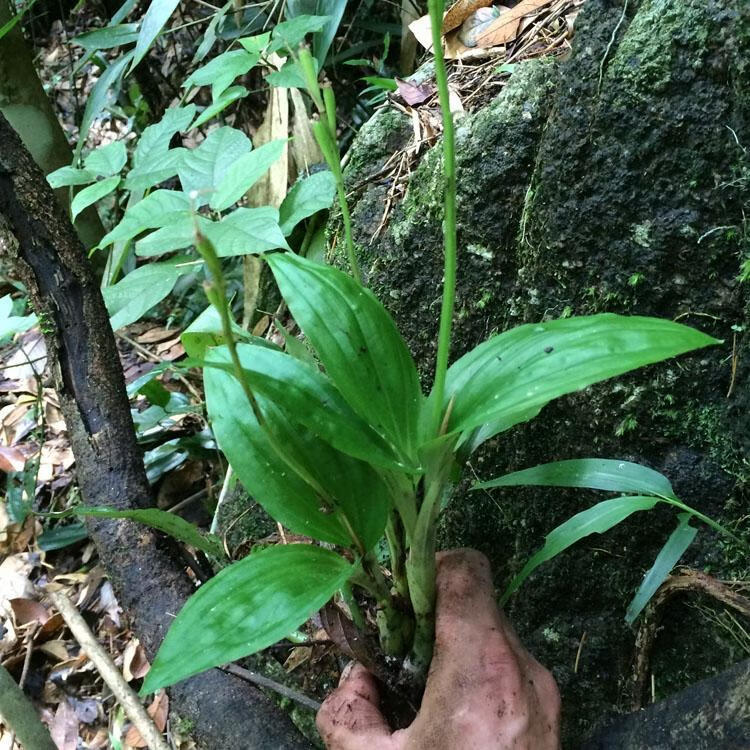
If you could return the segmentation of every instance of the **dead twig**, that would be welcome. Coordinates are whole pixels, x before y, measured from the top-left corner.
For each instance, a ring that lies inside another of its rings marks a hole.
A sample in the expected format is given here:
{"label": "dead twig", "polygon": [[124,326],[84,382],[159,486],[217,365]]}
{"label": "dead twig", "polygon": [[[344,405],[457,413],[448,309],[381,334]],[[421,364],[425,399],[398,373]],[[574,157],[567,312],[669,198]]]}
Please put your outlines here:
{"label": "dead twig", "polygon": [[77,609],[63,592],[47,590],[47,592],[53,604],[61,614],[71,632],[83,649],[133,724],[138,730],[150,750],[170,750],[163,736],[156,727],[135,692],[127,683],[109,655],[98,641]]}
{"label": "dead twig", "polygon": [[657,591],[648,606],[642,620],[636,639],[636,651],[632,682],[632,710],[639,710],[642,706],[643,695],[649,675],[650,657],[658,632],[664,603],[677,593],[689,591],[703,593],[738,611],[750,619],[750,599],[738,593],[725,583],[699,571],[683,568],[679,574],[668,577]]}
{"label": "dead twig", "polygon": [[320,708],[321,704],[313,699],[295,690],[264,676],[230,663],[220,668],[224,671],[234,675],[246,681],[261,687],[269,689],[300,704],[317,712]]}

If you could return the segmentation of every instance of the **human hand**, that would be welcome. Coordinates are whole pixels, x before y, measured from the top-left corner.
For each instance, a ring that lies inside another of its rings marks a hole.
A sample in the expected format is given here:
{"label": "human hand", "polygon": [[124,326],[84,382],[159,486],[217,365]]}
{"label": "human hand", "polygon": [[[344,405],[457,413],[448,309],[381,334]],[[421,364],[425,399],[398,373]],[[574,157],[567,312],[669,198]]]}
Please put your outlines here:
{"label": "human hand", "polygon": [[342,674],[339,686],[324,702],[317,716],[317,726],[328,750],[515,750],[559,750],[560,696],[553,676],[526,651],[503,613],[497,609],[488,560],[481,553],[466,548],[439,553],[437,560],[437,593],[435,650],[420,711],[410,727],[393,733],[379,709],[379,696],[375,679],[361,664],[352,663]]}

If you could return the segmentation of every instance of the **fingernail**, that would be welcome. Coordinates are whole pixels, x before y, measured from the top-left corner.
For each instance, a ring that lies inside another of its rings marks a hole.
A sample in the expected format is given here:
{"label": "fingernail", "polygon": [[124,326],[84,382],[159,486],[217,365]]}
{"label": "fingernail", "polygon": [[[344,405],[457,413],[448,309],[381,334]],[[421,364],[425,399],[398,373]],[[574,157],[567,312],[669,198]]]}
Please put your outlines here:
{"label": "fingernail", "polygon": [[350,674],[356,663],[355,661],[350,661],[346,666],[342,672],[339,681],[339,685],[341,685],[349,678]]}

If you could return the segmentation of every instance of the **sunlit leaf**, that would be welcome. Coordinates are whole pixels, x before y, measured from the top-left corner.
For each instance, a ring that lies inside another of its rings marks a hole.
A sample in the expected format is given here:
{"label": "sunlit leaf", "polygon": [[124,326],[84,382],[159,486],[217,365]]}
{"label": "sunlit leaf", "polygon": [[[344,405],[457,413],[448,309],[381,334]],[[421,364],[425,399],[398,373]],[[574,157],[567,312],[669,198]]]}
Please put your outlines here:
{"label": "sunlit leaf", "polygon": [[271,41],[268,48],[270,52],[286,49],[295,51],[307,34],[321,30],[330,19],[324,16],[300,15],[289,20],[276,24],[272,31]]}
{"label": "sunlit leaf", "polygon": [[127,154],[125,145],[123,141],[115,141],[106,145],[97,148],[87,155],[84,161],[84,168],[89,171],[94,173],[99,176],[107,177],[118,174],[124,166],[127,160]]}
{"label": "sunlit leaf", "polygon": [[296,321],[316,351],[330,378],[355,411],[399,449],[409,459],[416,457],[418,417],[423,399],[414,362],[393,321],[383,306],[372,293],[342,271],[315,263],[290,253],[268,255],[267,259],[282,293]]}
{"label": "sunlit leaf", "polygon": [[233,164],[226,169],[222,179],[216,183],[216,191],[211,195],[209,204],[212,209],[219,211],[225,210],[242,198],[252,185],[266,173],[273,163],[280,158],[286,146],[286,139],[278,139],[265,144],[234,159]]}
{"label": "sunlit leaf", "polygon": [[658,554],[652,566],[645,576],[627,610],[625,617],[626,622],[631,625],[645,607],[695,538],[698,530],[688,524],[693,515],[689,513],[680,513],[678,517],[678,524]]}
{"label": "sunlit leaf", "polygon": [[133,166],[147,169],[156,161],[167,153],[170,147],[170,141],[175,134],[187,130],[195,116],[196,108],[194,104],[190,104],[184,107],[171,107],[166,110],[161,120],[157,123],[146,127],[138,140],[133,156]]}
{"label": "sunlit leaf", "polygon": [[158,184],[177,175],[178,169],[188,149],[175,148],[164,153],[154,154],[150,160],[143,160],[140,164],[129,171],[123,186],[130,191],[145,191]]}
{"label": "sunlit leaf", "polygon": [[230,662],[271,645],[299,626],[317,611],[349,577],[354,568],[346,560],[329,550],[309,545],[290,544],[273,546],[253,553],[228,567],[198,589],[183,607],[172,624],[146,677],[141,693],[150,693],[214,666]]}
{"label": "sunlit leaf", "polygon": [[181,162],[178,166],[178,172],[183,190],[189,194],[194,192],[198,195],[194,199],[200,204],[208,202],[213,193],[222,183],[234,165],[241,161],[242,157],[251,153],[252,144],[249,138],[241,131],[231,127],[224,126],[211,131],[204,141],[196,148],[185,151]]}
{"label": "sunlit leaf", "polygon": [[219,257],[224,257],[255,253],[262,253],[275,249],[290,249],[278,225],[278,211],[269,205],[256,208],[239,208],[224,217],[218,222],[208,224],[203,228],[203,232],[213,244]]}
{"label": "sunlit leaf", "polygon": [[652,509],[659,501],[659,498],[635,495],[620,497],[604,501],[582,512],[575,515],[553,530],[546,536],[544,546],[530,558],[519,573],[515,576],[502,596],[501,605],[508,599],[537,567],[592,533],[604,533],[635,512]]}

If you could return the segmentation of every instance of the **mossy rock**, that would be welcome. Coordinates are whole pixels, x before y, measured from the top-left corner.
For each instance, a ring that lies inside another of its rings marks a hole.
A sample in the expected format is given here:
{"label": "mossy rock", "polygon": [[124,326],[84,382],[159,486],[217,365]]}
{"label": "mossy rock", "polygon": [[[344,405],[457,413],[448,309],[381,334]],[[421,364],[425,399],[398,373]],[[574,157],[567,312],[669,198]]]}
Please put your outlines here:
{"label": "mossy rock", "polygon": [[[750,256],[750,19],[750,3],[737,0],[588,0],[577,22],[573,53],[568,61],[529,61],[518,66],[501,94],[485,108],[460,120],[457,127],[459,268],[453,358],[458,357],[494,333],[524,322],[607,311],[678,318],[723,340],[724,344],[586,390],[547,406],[535,421],[497,437],[472,459],[467,475],[485,478],[555,459],[597,456],[639,461],[667,474],[681,499],[750,539],[745,519],[750,510],[750,335],[750,285],[739,280],[741,264]],[[539,569],[509,603],[509,613],[531,651],[552,668],[563,692],[565,746],[573,747],[611,714],[626,709],[635,635],[622,619],[631,596],[676,522],[669,508],[634,515],[607,536],[589,538]],[[381,173],[386,160],[413,137],[409,118],[385,108],[364,126],[353,148],[348,170],[357,251],[366,280],[394,316],[415,357],[426,386],[430,383],[436,347],[442,273],[440,144],[425,152],[410,178],[406,194],[379,229],[390,185]],[[602,496],[578,491],[515,489],[470,494],[466,481],[442,515],[442,546],[472,545],[490,555],[499,587],[503,587],[553,527]],[[737,642],[684,600],[669,605],[652,664],[656,697],[666,695],[747,656]],[[703,527],[682,561],[724,578],[749,578],[750,564],[746,550]]]}

